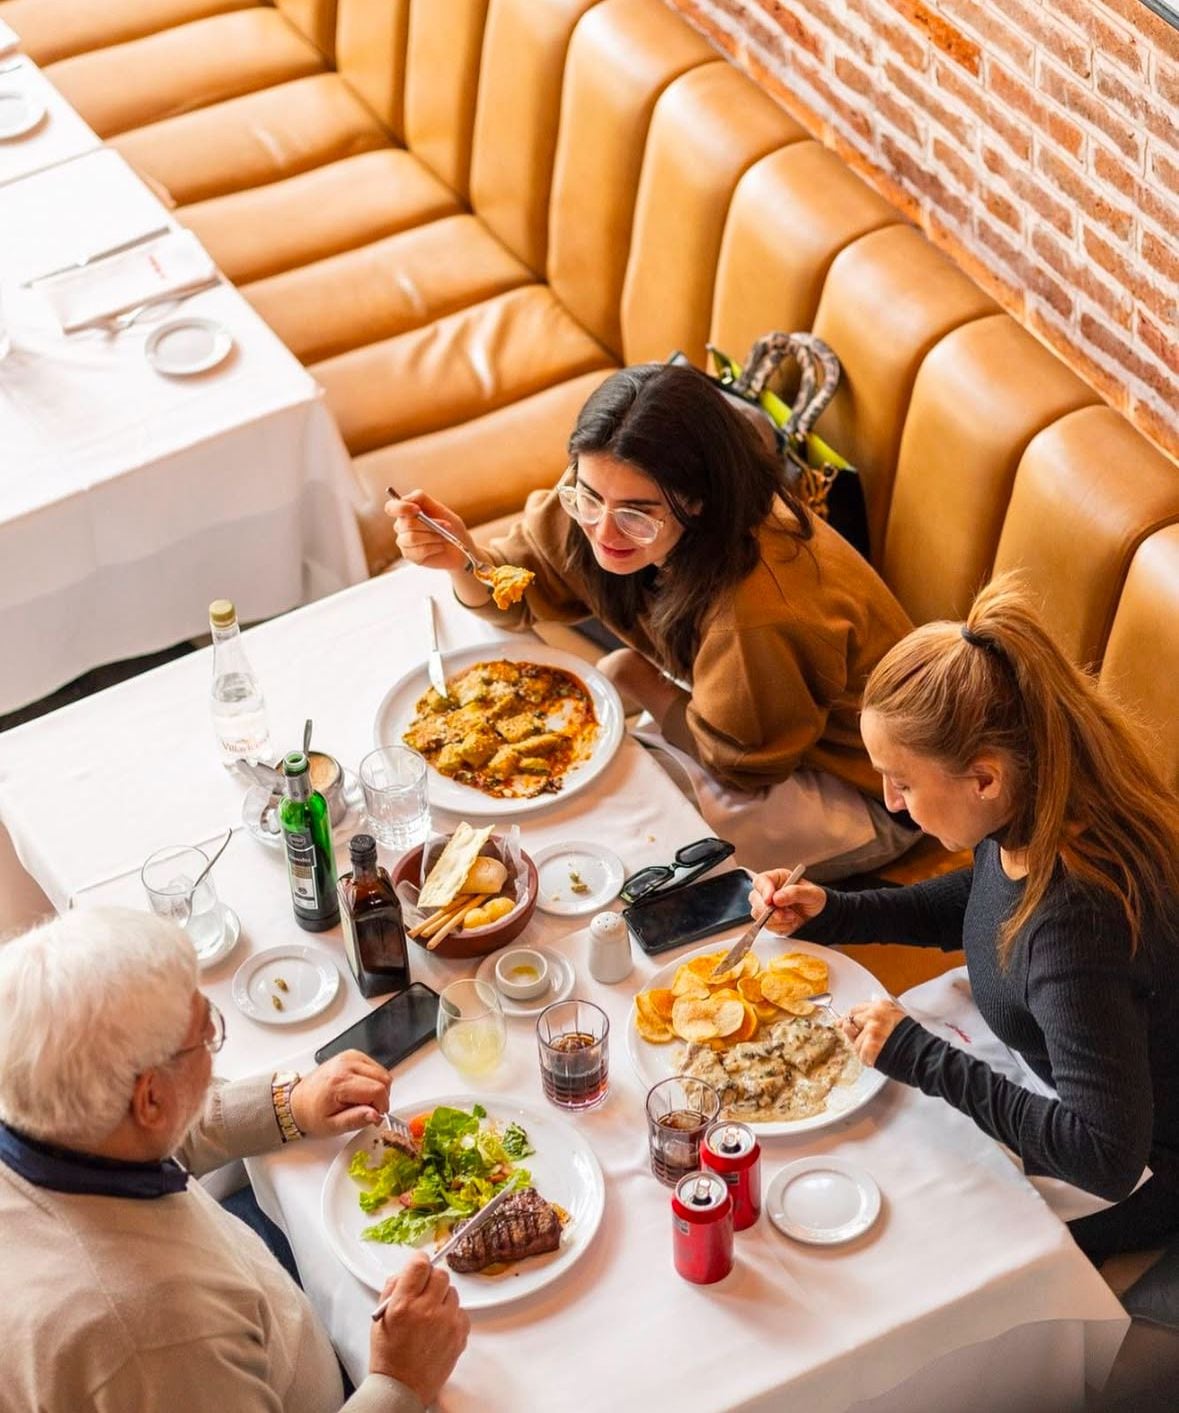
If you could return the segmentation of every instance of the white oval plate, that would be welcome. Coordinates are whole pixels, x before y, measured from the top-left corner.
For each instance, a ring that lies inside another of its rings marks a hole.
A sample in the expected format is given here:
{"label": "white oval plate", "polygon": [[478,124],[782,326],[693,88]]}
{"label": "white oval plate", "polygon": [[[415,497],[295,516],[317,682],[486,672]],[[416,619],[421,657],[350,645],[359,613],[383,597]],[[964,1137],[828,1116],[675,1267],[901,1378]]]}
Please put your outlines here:
{"label": "white oval plate", "polygon": [[[339,989],[340,974],[332,958],[319,948],[301,944],[287,944],[269,948],[250,957],[239,967],[233,978],[232,991],[234,1002],[243,1013],[259,1022],[278,1025],[296,1024],[319,1013],[329,1005]],[[276,977],[285,980],[288,989],[284,993],[273,984]],[[282,1001],[282,1010],[275,1009],[271,999],[275,995]]]}
{"label": "white oval plate", "polygon": [[548,985],[544,992],[528,1000],[519,1000],[508,997],[495,984],[495,965],[502,951],[490,954],[483,960],[476,973],[476,978],[486,982],[494,988],[505,1016],[528,1017],[537,1015],[547,1006],[566,999],[572,994],[577,979],[571,960],[549,948],[521,942],[509,944],[504,950],[517,946],[528,946],[546,959],[549,968]]}
{"label": "white oval plate", "polygon": [[232,335],[224,326],[210,319],[189,316],[171,320],[154,329],[145,342],[145,353],[149,361],[159,372],[169,376],[186,376],[201,373],[218,365],[229,355],[234,343]]}
{"label": "white oval plate", "polygon": [[[463,816],[492,815],[499,818],[533,812],[562,801],[592,781],[607,766],[620,745],[624,732],[624,714],[615,686],[583,659],[541,643],[522,646],[498,642],[443,654],[443,669],[447,679],[479,662],[499,660],[545,664],[561,668],[579,679],[590,693],[600,729],[589,757],[573,766],[564,776],[561,790],[526,799],[501,799],[457,782],[429,767],[428,790],[430,806]],[[378,710],[373,734],[377,747],[402,743],[402,733],[412,720],[417,702],[430,686],[424,662],[406,674],[388,691]]]}
{"label": "white oval plate", "polygon": [[[514,1263],[497,1275],[449,1273],[464,1309],[471,1310],[499,1306],[531,1294],[559,1278],[586,1252],[600,1222],[606,1197],[602,1169],[587,1142],[568,1121],[551,1112],[518,1105],[508,1098],[451,1095],[395,1107],[392,1114],[405,1120],[442,1105],[469,1110],[478,1101],[502,1125],[515,1121],[525,1129],[535,1152],[523,1161],[540,1196],[570,1213],[558,1251]],[[357,1202],[361,1190],[347,1174],[352,1154],[372,1141],[373,1131],[367,1128],[354,1136],[337,1154],[326,1176],[322,1192],[322,1220],[330,1246],[344,1266],[373,1290],[379,1292],[388,1276],[403,1268],[414,1248],[363,1241],[360,1232],[381,1218],[381,1214],[366,1215]]]}
{"label": "white oval plate", "polygon": [[764,1206],[772,1223],[788,1237],[811,1244],[834,1245],[852,1240],[869,1230],[878,1218],[881,1207],[881,1195],[875,1180],[861,1167],[833,1156],[810,1156],[787,1165],[774,1176],[767,1191]]}
{"label": "white oval plate", "polygon": [[[851,958],[821,946],[794,938],[785,938],[763,931],[752,948],[763,961],[787,951],[800,951],[820,957],[828,965],[833,1008],[844,1015],[850,1007],[884,992],[883,986],[869,971]],[[831,1089],[826,1110],[803,1119],[753,1123],[756,1134],[769,1137],[787,1135],[824,1128],[847,1117],[872,1099],[886,1083],[886,1076],[880,1071],[866,1066],[853,1084]],[[683,1046],[681,1041],[655,1045],[639,1037],[635,1023],[636,1014],[633,1003],[626,1028],[626,1049],[637,1072],[648,1087],[676,1073],[673,1062]],[[735,930],[725,939],[724,935],[680,955],[649,978],[643,990],[670,987],[677,967],[695,956],[711,953],[730,947],[738,934]]]}
{"label": "white oval plate", "polygon": [[0,87],[0,140],[6,140],[22,136],[36,128],[46,114],[46,105],[41,99],[15,87]]}
{"label": "white oval plate", "polygon": [[[611,850],[592,842],[579,841],[548,846],[532,854],[539,880],[537,908],[555,915],[574,916],[599,911],[616,898],[624,880],[625,870],[621,861]],[[572,891],[573,873],[588,887],[589,892],[577,893]]]}

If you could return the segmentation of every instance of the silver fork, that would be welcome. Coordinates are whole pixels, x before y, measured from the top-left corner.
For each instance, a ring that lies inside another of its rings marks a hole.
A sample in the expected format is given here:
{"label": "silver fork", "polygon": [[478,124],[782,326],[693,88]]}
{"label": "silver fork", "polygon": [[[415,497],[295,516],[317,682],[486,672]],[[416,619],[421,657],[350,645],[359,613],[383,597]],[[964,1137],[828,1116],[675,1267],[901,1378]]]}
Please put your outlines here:
{"label": "silver fork", "polygon": [[844,1019],[843,1015],[834,1009],[832,1002],[832,993],[828,992],[818,993],[805,998],[811,1003],[824,1009],[835,1023],[839,1023]]}
{"label": "silver fork", "polygon": [[[459,538],[445,526],[419,509],[418,517],[423,524],[460,551],[467,561],[467,570],[482,582],[490,583],[495,566],[476,557]],[[389,497],[400,500],[404,498],[392,487],[387,485],[386,490]]]}
{"label": "silver fork", "polygon": [[384,1116],[385,1125],[392,1131],[412,1143],[416,1145],[417,1141],[408,1124],[391,1113],[387,1111]]}

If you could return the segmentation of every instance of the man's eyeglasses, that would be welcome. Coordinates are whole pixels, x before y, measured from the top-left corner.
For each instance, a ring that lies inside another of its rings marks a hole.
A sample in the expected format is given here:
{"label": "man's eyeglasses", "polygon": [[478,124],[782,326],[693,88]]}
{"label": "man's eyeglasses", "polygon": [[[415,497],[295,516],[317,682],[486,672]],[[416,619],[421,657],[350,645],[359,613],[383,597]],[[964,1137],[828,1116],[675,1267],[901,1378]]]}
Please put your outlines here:
{"label": "man's eyeglasses", "polygon": [[620,893],[621,899],[629,905],[658,890],[669,891],[687,884],[732,854],[735,847],[732,843],[715,837],[708,837],[686,845],[676,853],[672,864],[647,866],[624,880]]}
{"label": "man's eyeglasses", "polygon": [[169,1058],[173,1060],[187,1054],[203,1048],[211,1055],[218,1053],[224,1045],[226,1032],[224,1017],[214,1003],[208,1000],[207,1023],[211,1025],[212,1034],[196,1044],[181,1048]]}
{"label": "man's eyeglasses", "polygon": [[650,545],[657,539],[665,523],[665,518],[660,519],[638,509],[626,507],[611,509],[600,499],[575,480],[571,483],[561,485],[558,490],[559,500],[566,513],[580,525],[591,528],[599,524],[607,514],[611,514],[618,531],[637,544]]}

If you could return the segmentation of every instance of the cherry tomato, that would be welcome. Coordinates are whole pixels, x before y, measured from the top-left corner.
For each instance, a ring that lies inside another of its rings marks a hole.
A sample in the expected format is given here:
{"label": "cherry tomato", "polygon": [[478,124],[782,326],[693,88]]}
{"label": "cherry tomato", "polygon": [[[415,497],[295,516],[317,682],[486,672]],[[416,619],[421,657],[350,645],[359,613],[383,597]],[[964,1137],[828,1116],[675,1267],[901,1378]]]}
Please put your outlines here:
{"label": "cherry tomato", "polygon": [[415,1138],[420,1140],[423,1136],[425,1127],[432,1115],[432,1111],[416,1115],[409,1122],[409,1127],[411,1132]]}

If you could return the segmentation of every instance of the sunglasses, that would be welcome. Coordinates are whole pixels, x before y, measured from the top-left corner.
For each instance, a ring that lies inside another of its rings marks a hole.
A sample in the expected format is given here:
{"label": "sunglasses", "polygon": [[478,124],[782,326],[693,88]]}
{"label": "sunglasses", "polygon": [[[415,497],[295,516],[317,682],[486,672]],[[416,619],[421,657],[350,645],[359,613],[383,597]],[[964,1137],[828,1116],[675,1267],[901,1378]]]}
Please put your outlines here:
{"label": "sunglasses", "polygon": [[736,847],[732,843],[715,837],[707,837],[684,846],[675,854],[672,864],[647,866],[625,879],[620,892],[621,899],[629,905],[657,891],[671,891],[689,883],[731,855]]}

